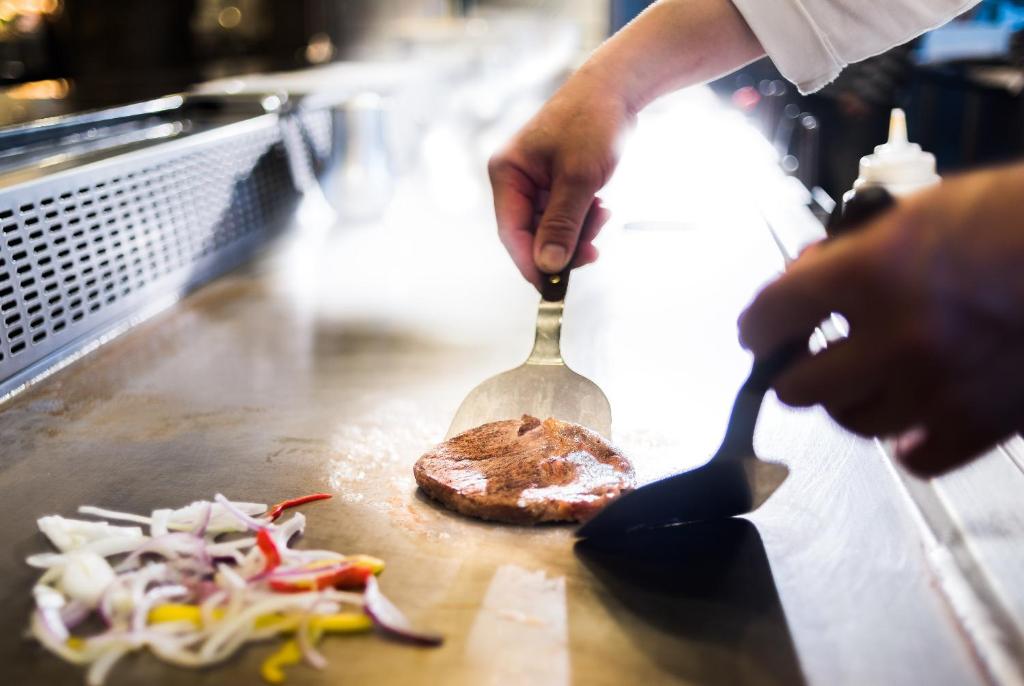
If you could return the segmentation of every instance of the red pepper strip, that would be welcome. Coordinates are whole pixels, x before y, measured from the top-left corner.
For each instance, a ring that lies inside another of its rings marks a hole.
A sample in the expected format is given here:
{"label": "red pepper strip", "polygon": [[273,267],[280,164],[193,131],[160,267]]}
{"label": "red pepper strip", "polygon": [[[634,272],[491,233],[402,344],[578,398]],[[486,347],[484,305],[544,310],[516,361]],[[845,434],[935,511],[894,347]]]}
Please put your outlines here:
{"label": "red pepper strip", "polygon": [[369,577],[373,575],[373,570],[369,567],[358,565],[349,565],[339,569],[331,570],[302,577],[271,579],[269,583],[271,589],[277,592],[288,593],[305,592],[333,587],[344,590],[355,590],[364,588]]}
{"label": "red pepper strip", "polygon": [[282,513],[286,509],[312,502],[331,498],[332,494],[320,493],[312,494],[282,501],[270,508],[265,516],[272,522],[276,520]]}
{"label": "red pepper strip", "polygon": [[258,529],[256,537],[257,545],[265,559],[264,572],[269,572],[281,564],[281,556],[277,545],[267,529]]}

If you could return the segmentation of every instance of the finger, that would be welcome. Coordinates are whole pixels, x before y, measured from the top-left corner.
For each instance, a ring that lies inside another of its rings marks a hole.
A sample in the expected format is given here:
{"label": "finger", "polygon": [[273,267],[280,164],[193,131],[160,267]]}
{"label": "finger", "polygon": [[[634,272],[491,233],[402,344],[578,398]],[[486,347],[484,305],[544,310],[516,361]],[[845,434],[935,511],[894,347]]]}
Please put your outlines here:
{"label": "finger", "polygon": [[600,199],[595,199],[589,211],[581,232],[575,258],[572,264],[574,268],[593,263],[597,260],[599,253],[598,249],[591,244],[611,217],[610,211],[602,205]]}
{"label": "finger", "polygon": [[927,409],[948,377],[912,350],[905,352],[902,360],[890,360],[877,376],[877,390],[858,403],[826,405],[826,409],[841,425],[860,435],[874,437],[898,435],[911,427],[924,421]]}
{"label": "finger", "polygon": [[797,260],[808,258],[812,255],[816,254],[824,245],[824,241],[816,241],[818,242],[811,243],[802,248],[797,256]]}
{"label": "finger", "polygon": [[495,212],[500,240],[524,278],[539,287],[543,277],[533,261],[533,248],[534,208],[538,191],[527,175],[517,168],[496,157],[488,167],[493,191]]}
{"label": "finger", "polygon": [[967,462],[991,448],[1020,429],[1023,397],[1021,382],[1021,354],[1011,354],[990,365],[984,374],[970,373],[964,380],[948,384],[925,409],[923,424],[927,431],[927,438],[918,446],[898,456],[913,473],[924,476],[935,476]]}
{"label": "finger", "polygon": [[820,404],[836,407],[845,407],[859,403],[876,392],[885,380],[889,351],[884,347],[858,337],[853,337],[834,344],[820,353],[805,358],[779,376],[773,385],[779,399],[790,406],[805,407]]}
{"label": "finger", "polygon": [[740,338],[742,345],[760,356],[767,355],[786,343],[799,338],[809,337],[815,326],[834,312],[842,313],[853,324],[862,309],[861,305],[871,288],[870,270],[866,266],[865,252],[860,243],[862,237],[858,235],[845,238],[823,246],[794,263],[788,271],[761,291],[739,319]]}
{"label": "finger", "polygon": [[[598,260],[599,250],[591,244],[600,231],[610,218],[610,211],[602,205],[600,199],[595,199],[594,203],[589,211],[583,225],[576,250],[576,254],[571,266],[575,268],[590,264]],[[542,190],[539,195],[541,208],[546,207],[548,193]],[[543,211],[535,211],[534,222],[538,226],[543,215]]]}
{"label": "finger", "polygon": [[598,189],[598,185],[581,176],[563,174],[555,178],[549,202],[541,220],[534,242],[534,260],[541,271],[547,273],[556,273],[562,271],[573,257],[585,220],[594,201],[594,194]]}
{"label": "finger", "polygon": [[539,289],[542,282],[543,276],[536,266],[532,258],[533,234],[528,232],[516,232],[500,235],[501,240],[517,268],[524,278]]}
{"label": "finger", "polygon": [[897,454],[898,458],[909,471],[923,478],[939,476],[960,466],[987,452],[1013,433],[1013,427],[1007,427],[1004,431],[994,426],[958,424],[956,418],[947,418],[944,422],[928,423],[926,437],[916,446],[907,451],[902,451]]}
{"label": "finger", "polygon": [[599,234],[601,230],[607,223],[611,216],[611,212],[604,206],[599,198],[595,198],[589,210],[581,231],[579,243],[591,243]]}
{"label": "finger", "polygon": [[599,259],[600,253],[599,249],[595,246],[591,245],[580,245],[577,250],[576,256],[572,265],[574,269],[580,267],[586,266],[595,262]]}
{"label": "finger", "polygon": [[881,437],[899,435],[919,423],[923,416],[924,404],[914,393],[907,393],[904,389],[883,388],[859,402],[844,406],[825,406],[829,413],[842,426],[848,430],[865,437]]}

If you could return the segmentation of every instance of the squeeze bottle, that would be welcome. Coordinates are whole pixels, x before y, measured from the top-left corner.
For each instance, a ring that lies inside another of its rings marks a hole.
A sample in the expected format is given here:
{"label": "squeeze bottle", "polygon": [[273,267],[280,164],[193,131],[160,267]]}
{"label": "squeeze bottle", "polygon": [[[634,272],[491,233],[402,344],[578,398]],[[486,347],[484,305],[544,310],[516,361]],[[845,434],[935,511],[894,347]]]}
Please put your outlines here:
{"label": "squeeze bottle", "polygon": [[909,142],[905,112],[900,109],[892,109],[888,142],[876,147],[874,153],[861,158],[859,175],[852,190],[844,195],[842,204],[848,203],[858,192],[871,187],[881,187],[897,198],[908,195],[940,183],[941,177],[937,174],[935,156],[922,150],[920,145]]}

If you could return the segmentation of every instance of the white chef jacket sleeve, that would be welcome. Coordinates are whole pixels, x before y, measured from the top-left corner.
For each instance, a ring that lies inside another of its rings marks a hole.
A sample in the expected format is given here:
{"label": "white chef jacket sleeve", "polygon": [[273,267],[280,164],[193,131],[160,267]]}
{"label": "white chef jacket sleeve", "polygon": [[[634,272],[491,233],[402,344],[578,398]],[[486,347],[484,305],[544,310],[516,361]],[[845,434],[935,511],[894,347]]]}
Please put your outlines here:
{"label": "white chef jacket sleeve", "polygon": [[846,65],[882,53],[945,23],[977,4],[981,0],[732,0],[783,76],[794,83],[803,94],[818,90],[836,78]]}

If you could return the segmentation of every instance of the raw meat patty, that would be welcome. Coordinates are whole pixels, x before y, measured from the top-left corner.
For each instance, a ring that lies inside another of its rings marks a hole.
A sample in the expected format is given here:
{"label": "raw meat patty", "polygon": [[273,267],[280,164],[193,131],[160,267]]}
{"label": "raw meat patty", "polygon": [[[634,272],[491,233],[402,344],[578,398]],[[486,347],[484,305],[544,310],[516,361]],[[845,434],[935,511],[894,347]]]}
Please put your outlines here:
{"label": "raw meat patty", "polygon": [[415,480],[426,493],[449,508],[466,515],[496,521],[521,524],[566,521],[585,521],[621,494],[634,488],[635,478],[631,463],[597,434],[578,425],[549,418],[542,422],[530,415],[518,420],[497,421],[469,430],[439,445],[418,460],[414,468]]}

